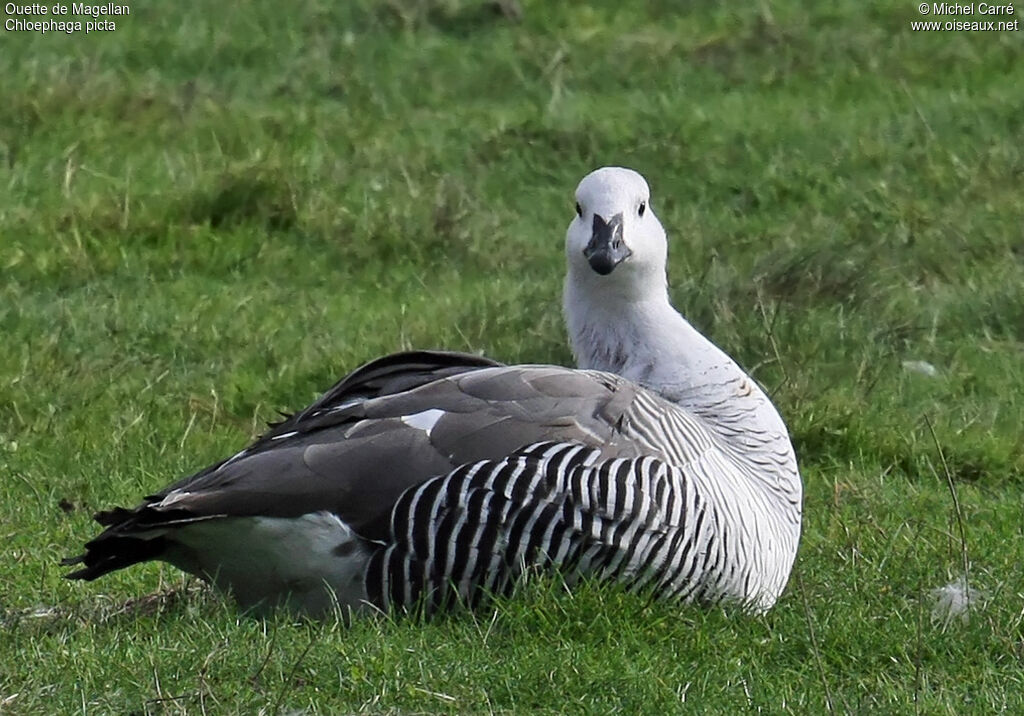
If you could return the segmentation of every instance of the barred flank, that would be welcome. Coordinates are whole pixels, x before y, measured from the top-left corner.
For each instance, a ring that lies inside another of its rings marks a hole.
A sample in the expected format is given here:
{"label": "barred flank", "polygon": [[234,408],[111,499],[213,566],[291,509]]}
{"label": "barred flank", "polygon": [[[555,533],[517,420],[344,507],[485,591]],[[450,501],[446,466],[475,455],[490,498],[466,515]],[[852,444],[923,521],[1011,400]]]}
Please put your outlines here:
{"label": "barred flank", "polygon": [[506,592],[527,567],[559,567],[567,573],[621,580],[632,586],[647,586],[685,598],[709,597],[717,585],[701,577],[721,573],[726,557],[711,532],[717,520],[706,502],[698,499],[682,469],[671,467],[655,457],[599,461],[600,451],[573,443],[537,443],[500,460],[471,463],[405,492],[392,511],[392,542],[375,553],[368,568],[367,583],[369,598],[380,607],[424,605],[430,612],[458,602],[474,606],[484,595]]}

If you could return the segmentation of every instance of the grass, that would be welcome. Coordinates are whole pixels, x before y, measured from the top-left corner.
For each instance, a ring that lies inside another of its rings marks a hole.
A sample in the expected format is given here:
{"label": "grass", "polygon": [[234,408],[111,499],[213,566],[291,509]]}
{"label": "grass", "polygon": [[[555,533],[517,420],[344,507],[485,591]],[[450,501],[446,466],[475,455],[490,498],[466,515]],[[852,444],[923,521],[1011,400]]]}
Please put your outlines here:
{"label": "grass", "polygon": [[[992,713],[1024,710],[1024,276],[1021,36],[1015,33],[913,33],[916,5],[903,2],[761,3],[758,11],[713,4],[679,11],[674,3],[523,3],[520,19],[471,0],[212,3],[135,3],[113,33],[83,35],[4,33],[0,67],[0,461],[0,713],[570,712],[736,712]],[[344,624],[249,619],[165,565],[147,565],[87,585],[64,582],[56,562],[93,534],[91,511],[138,497],[239,448],[281,409],[300,408],[347,370],[385,352],[414,346],[477,350],[507,362],[570,362],[559,314],[563,228],[572,215],[571,189],[583,174],[602,163],[634,166],[652,181],[655,208],[671,235],[670,277],[677,306],[768,386],[792,430],[806,486],[804,537],[791,585],[774,611],[760,618],[661,604],[593,585],[567,595],[554,580],[536,579],[492,609],[423,623],[400,616]],[[960,521],[964,529],[971,585],[984,594],[967,621],[932,617],[933,590],[963,577]]]}

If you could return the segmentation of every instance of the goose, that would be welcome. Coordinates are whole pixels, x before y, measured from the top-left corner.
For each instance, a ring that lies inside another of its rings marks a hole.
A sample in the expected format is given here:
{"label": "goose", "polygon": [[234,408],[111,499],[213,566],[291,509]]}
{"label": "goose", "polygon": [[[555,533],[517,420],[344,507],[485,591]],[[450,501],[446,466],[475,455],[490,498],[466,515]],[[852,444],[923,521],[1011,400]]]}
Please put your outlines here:
{"label": "goose", "polygon": [[651,206],[649,186],[639,172],[606,166],[583,177],[575,192],[575,212],[566,234],[565,321],[578,368],[503,364],[473,354],[418,350],[378,358],[346,376],[308,407],[276,424],[243,451],[148,496],[134,509],[115,507],[94,516],[105,529],[64,565],[80,565],[68,578],[90,580],[140,562],[159,559],[203,579],[247,610],[285,609],[312,617],[375,610],[474,606],[490,595],[507,593],[527,570],[557,571],[570,586],[582,578],[617,581],[632,589],[648,589],[658,597],[700,604],[733,603],[752,613],[772,608],[785,587],[798,548],[803,487],[785,424],[761,386],[671,307],[666,276],[667,238]]}

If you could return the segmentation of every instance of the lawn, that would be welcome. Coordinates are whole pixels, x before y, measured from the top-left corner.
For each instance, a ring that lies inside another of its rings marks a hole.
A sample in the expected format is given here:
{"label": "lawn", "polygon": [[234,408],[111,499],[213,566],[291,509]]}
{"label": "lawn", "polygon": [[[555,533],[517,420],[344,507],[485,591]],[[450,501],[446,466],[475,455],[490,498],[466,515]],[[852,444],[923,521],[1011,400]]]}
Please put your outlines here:
{"label": "lawn", "polygon": [[[584,3],[436,0],[126,3],[132,11],[104,34],[3,32],[0,42],[0,531],[0,713],[674,712],[1020,713],[1024,707],[1024,35],[1018,32],[913,32],[917,2]],[[240,448],[281,411],[301,408],[345,372],[382,353],[417,346],[479,351],[505,362],[572,362],[560,318],[564,228],[573,215],[572,190],[586,171],[604,164],[628,165],[646,174],[670,242],[670,278],[675,305],[766,385],[790,427],[806,486],[804,535],[790,587],[766,617],[661,603],[595,584],[567,594],[556,579],[537,578],[489,609],[422,622],[402,615],[345,623],[250,618],[169,566],[150,563],[89,584],[66,582],[57,563],[95,533],[91,512],[137,498]],[[966,578],[975,599],[964,615],[935,613],[936,590]]]}

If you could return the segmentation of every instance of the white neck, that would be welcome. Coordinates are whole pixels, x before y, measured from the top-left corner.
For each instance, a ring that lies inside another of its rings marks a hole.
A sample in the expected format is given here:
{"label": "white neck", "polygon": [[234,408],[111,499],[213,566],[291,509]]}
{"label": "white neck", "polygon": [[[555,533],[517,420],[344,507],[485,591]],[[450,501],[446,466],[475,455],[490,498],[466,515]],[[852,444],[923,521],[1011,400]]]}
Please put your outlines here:
{"label": "white neck", "polygon": [[[642,385],[698,415],[713,429],[722,433],[733,433],[736,428],[751,428],[751,434],[762,433],[788,443],[788,434],[781,418],[761,388],[727,355],[690,325],[670,304],[663,275],[660,281],[607,281],[582,267],[570,267],[564,293],[565,318],[574,354],[580,368],[612,372]],[[634,295],[609,297],[609,292],[629,291]],[[719,423],[727,419],[727,428]]]}

